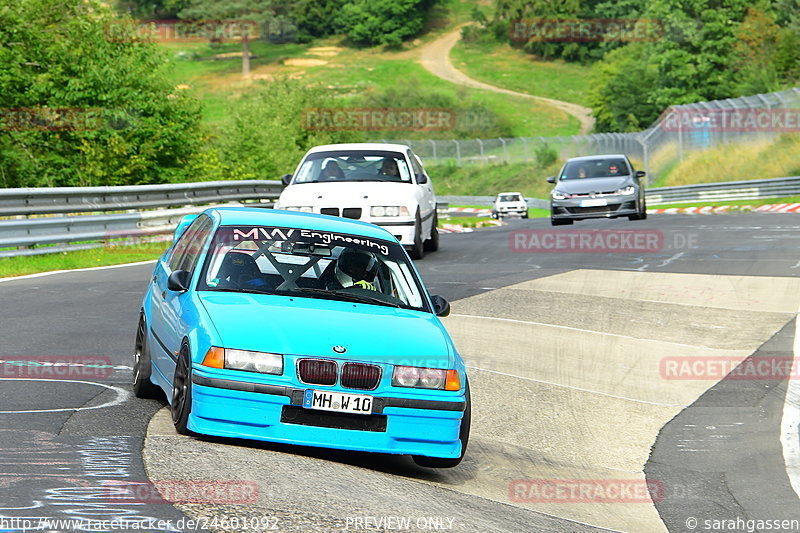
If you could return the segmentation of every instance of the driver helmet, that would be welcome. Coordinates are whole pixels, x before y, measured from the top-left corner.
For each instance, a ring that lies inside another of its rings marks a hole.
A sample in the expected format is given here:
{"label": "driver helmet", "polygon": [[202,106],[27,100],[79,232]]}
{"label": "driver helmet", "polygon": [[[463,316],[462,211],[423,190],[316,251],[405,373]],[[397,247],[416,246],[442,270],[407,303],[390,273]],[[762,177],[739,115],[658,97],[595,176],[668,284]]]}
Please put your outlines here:
{"label": "driver helmet", "polygon": [[335,272],[336,277],[343,287],[349,287],[360,281],[372,282],[376,276],[378,268],[378,261],[372,254],[362,251],[350,249],[344,249],[340,255],[336,263]]}

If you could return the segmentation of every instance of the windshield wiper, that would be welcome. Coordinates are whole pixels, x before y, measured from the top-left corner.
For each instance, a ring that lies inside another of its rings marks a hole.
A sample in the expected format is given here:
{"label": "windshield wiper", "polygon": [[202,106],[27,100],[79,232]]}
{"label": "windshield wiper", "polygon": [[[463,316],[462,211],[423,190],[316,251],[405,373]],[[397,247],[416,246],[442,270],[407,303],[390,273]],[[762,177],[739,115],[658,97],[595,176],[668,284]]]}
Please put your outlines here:
{"label": "windshield wiper", "polygon": [[271,291],[263,290],[252,288],[236,288],[231,287],[227,288],[211,288],[205,289],[209,291],[222,292],[235,292],[240,293],[259,294],[273,295],[277,294]]}
{"label": "windshield wiper", "polygon": [[316,294],[331,297],[329,296],[339,297],[344,300],[362,303],[367,303],[385,306],[400,308],[401,305],[377,298],[364,295],[356,294],[334,290],[329,290],[313,288],[295,288],[286,292],[293,293],[297,292],[311,294]]}

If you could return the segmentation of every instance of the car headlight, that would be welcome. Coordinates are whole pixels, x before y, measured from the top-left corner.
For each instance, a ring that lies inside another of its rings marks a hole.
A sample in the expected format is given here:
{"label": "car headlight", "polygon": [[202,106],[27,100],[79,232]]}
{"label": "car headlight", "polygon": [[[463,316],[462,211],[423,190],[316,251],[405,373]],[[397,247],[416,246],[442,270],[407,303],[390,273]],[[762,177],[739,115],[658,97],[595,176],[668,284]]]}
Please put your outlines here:
{"label": "car headlight", "polygon": [[558,200],[566,199],[566,195],[563,193],[554,190],[552,193],[552,198]]}
{"label": "car headlight", "polygon": [[269,374],[279,375],[283,373],[283,356],[280,354],[261,352],[233,349],[225,349],[218,347],[211,347],[207,353],[202,363],[204,366]]}
{"label": "car headlight", "polygon": [[313,212],[313,207],[311,206],[288,206],[282,209],[286,210],[297,211],[311,213]]}
{"label": "car headlight", "polygon": [[393,373],[392,382],[392,386],[446,390],[460,390],[461,386],[459,376],[456,370],[435,369],[404,366],[396,366]]}
{"label": "car headlight", "polygon": [[369,214],[373,217],[386,217],[409,216],[409,210],[404,206],[372,206]]}
{"label": "car headlight", "polygon": [[615,194],[626,195],[634,194],[635,190],[635,186],[627,186],[616,191]]}

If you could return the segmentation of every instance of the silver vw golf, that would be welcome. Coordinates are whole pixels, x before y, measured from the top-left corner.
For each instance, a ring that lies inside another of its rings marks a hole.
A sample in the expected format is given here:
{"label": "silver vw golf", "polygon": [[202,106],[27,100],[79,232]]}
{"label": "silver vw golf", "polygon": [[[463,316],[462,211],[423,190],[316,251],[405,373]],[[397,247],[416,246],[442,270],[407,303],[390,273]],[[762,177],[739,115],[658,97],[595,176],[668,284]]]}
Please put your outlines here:
{"label": "silver vw golf", "polygon": [[591,218],[613,218],[626,216],[631,220],[641,220],[647,217],[644,187],[640,180],[645,176],[645,171],[636,171],[627,156],[622,154],[577,157],[570,159],[563,166],[558,176],[548,177],[548,182],[556,184],[551,193],[551,225],[571,224],[576,220]]}

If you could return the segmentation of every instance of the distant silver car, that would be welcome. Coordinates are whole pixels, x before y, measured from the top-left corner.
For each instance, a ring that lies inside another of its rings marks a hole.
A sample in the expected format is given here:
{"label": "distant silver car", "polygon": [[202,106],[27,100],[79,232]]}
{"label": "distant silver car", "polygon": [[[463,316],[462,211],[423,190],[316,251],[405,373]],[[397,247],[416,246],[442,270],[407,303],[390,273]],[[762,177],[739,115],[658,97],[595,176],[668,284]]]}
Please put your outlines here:
{"label": "distant silver car", "polygon": [[580,157],[569,159],[562,168],[558,176],[548,177],[547,182],[556,184],[551,193],[551,225],[571,224],[576,220],[592,218],[613,218],[626,216],[631,220],[644,220],[647,216],[644,186],[639,179],[645,176],[645,171],[636,171],[627,156],[623,154],[612,154]]}
{"label": "distant silver car", "polygon": [[503,192],[498,194],[492,205],[491,217],[496,219],[511,214],[516,214],[523,218],[528,218],[528,207],[524,196],[519,192]]}

